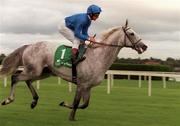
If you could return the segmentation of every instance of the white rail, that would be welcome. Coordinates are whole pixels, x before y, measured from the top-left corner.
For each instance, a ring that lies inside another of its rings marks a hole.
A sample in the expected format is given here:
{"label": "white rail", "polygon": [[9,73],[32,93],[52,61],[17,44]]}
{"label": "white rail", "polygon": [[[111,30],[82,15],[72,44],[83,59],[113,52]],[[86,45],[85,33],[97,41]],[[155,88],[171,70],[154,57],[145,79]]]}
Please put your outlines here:
{"label": "white rail", "polygon": [[[141,83],[142,85],[141,79],[142,81],[142,76],[146,77],[144,78],[148,77],[148,96],[151,96],[152,94],[152,76],[161,77],[162,77],[163,83],[163,88],[166,88],[166,77],[176,78],[180,78],[180,72],[157,72],[141,71],[130,71],[114,70],[109,70],[106,72],[107,76],[107,94],[110,94],[111,90],[111,86],[112,88],[114,84],[114,75],[126,75],[128,76],[128,80],[130,80],[130,76],[135,75],[135,76],[139,76],[138,85],[139,88],[141,88]],[[7,85],[7,77],[4,77],[3,83],[5,88]],[[40,80],[39,80],[35,83],[37,83],[37,89],[41,88],[40,87]],[[72,92],[72,85],[73,84],[69,83],[69,92]],[[61,78],[58,77],[58,83],[60,86],[61,82]],[[23,67],[18,68],[21,70],[23,70]],[[1,69],[1,65],[0,67]]]}
{"label": "white rail", "polygon": [[106,72],[108,81],[107,82],[107,94],[110,94],[110,88],[111,90],[110,86],[111,88],[114,84],[113,83],[113,76],[116,75],[126,75],[128,76],[128,80],[129,80],[131,75],[139,76],[138,88],[139,87],[141,87],[141,80],[142,76],[148,77],[148,96],[151,96],[152,94],[152,76],[161,77],[162,77],[163,83],[163,88],[166,88],[166,77],[176,78],[180,78],[180,72],[158,72],[142,71],[125,71],[113,70],[109,70]]}

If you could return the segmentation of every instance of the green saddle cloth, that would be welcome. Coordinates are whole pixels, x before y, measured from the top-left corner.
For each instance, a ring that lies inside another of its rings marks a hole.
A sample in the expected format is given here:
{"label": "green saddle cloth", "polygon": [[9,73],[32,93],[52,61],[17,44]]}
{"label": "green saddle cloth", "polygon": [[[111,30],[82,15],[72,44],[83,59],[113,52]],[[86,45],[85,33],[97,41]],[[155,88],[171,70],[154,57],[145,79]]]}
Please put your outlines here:
{"label": "green saddle cloth", "polygon": [[[59,67],[63,66],[71,68],[72,67],[71,56],[72,58],[72,53],[71,51],[72,49],[73,48],[65,45],[60,45],[56,50],[54,56],[54,65],[55,67]],[[79,50],[78,59],[82,59],[81,58],[84,54],[85,53],[85,49],[83,45],[80,45]]]}

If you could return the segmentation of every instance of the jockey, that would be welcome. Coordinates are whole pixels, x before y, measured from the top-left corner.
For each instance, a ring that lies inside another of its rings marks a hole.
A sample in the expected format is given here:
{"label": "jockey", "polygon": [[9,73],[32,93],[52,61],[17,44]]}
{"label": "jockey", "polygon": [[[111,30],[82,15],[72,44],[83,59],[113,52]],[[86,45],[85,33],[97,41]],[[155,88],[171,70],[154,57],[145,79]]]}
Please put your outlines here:
{"label": "jockey", "polygon": [[[92,19],[94,21],[98,18],[100,13],[101,13],[101,8],[99,6],[95,5],[90,5],[87,9],[87,13],[82,13],[73,15],[65,18],[64,22],[60,25],[59,30],[60,33],[67,39],[73,43],[72,48],[72,64],[75,64],[77,59],[78,49],[81,42],[86,44],[87,46],[89,43],[89,41],[95,42],[95,38],[93,36],[89,36],[88,33],[88,29],[91,24]],[[85,57],[84,58],[85,60]]]}

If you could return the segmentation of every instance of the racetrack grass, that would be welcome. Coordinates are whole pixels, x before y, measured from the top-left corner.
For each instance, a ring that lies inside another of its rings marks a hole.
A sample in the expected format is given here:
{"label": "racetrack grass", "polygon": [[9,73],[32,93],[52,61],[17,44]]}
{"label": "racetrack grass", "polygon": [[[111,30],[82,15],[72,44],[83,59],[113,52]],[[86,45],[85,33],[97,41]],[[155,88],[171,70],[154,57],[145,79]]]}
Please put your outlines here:
{"label": "racetrack grass", "polygon": [[[41,81],[41,86],[38,92],[40,99],[38,104],[34,110],[30,110],[30,105],[32,97],[28,88],[23,82],[18,84],[16,90],[16,100],[12,103],[6,106],[0,106],[0,126],[70,126],[135,126],[180,126],[180,83],[171,82],[167,82],[167,88],[165,89],[162,88],[162,81],[152,81],[152,96],[150,97],[147,96],[147,81],[142,81],[142,88],[138,88],[138,80],[133,80],[130,81],[126,80],[115,80],[114,88],[113,86],[110,95],[106,94],[106,80],[98,87],[93,88],[91,95],[90,105],[87,109],[83,110],[78,110],[76,117],[77,121],[71,123],[68,119],[69,114],[70,110],[57,105],[62,101],[66,100],[70,103],[73,99],[74,93],[74,87],[72,93],[68,93],[68,87],[67,82],[63,81],[61,85],[57,85],[57,78],[52,77]],[[9,93],[9,85],[5,89],[2,85],[2,81],[1,79],[0,88],[0,100],[3,100]]]}

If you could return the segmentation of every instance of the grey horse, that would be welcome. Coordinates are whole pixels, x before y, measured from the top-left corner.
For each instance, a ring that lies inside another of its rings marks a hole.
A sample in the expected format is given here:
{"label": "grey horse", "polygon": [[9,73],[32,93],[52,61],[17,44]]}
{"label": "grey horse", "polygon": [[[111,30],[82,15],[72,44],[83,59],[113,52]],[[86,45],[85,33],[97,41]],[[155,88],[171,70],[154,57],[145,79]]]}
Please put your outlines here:
{"label": "grey horse", "polygon": [[[109,68],[112,64],[116,58],[120,50],[124,47],[131,48],[135,50],[140,54],[144,52],[147,48],[147,47],[140,38],[135,31],[128,27],[128,23],[127,20],[125,26],[120,26],[109,29],[102,34],[101,42],[94,42],[92,48],[88,48],[85,54],[87,59],[77,65],[78,81],[73,103],[69,104],[61,101],[60,105],[68,108],[73,109],[72,110],[69,116],[69,120],[75,120],[75,114],[77,109],[85,109],[89,105],[90,95],[91,88],[100,84],[104,78],[105,73]],[[59,43],[42,42],[38,42],[30,45],[25,45],[17,49],[9,55],[4,59],[0,73],[1,76],[11,74],[11,89],[10,94],[6,100],[2,101],[1,105],[6,105],[14,101],[15,97],[15,89],[17,82],[21,81],[25,81],[33,96],[33,100],[31,104],[31,108],[34,108],[37,104],[39,97],[32,85],[33,81],[49,77],[51,75],[58,76],[70,82],[72,81],[72,73],[70,68],[64,67],[57,68],[53,66],[54,57],[54,53],[56,49],[59,45]],[[18,70],[19,65],[25,68],[22,70]],[[83,102],[81,105],[79,104],[82,97]]]}

